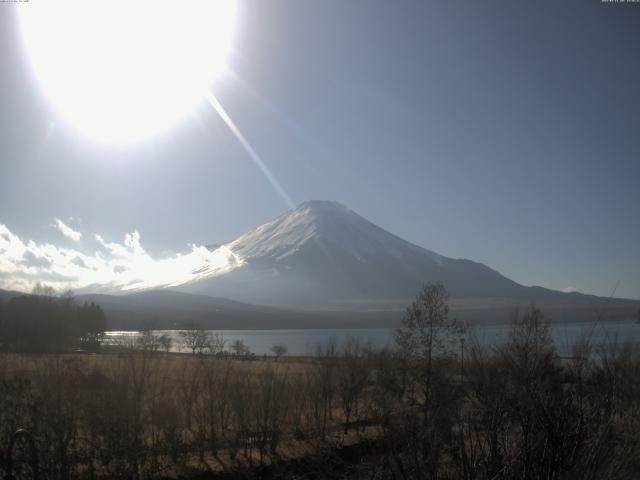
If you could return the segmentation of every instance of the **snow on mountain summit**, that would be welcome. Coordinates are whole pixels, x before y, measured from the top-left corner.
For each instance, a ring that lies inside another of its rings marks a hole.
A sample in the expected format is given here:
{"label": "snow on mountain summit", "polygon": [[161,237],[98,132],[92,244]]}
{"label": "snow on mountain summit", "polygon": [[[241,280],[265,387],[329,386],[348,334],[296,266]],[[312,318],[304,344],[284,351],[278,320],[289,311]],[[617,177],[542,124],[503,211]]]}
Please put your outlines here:
{"label": "snow on mountain summit", "polygon": [[375,225],[338,202],[313,200],[302,203],[297,208],[282,215],[274,220],[248,232],[226,246],[242,258],[270,257],[274,259],[282,259],[297,252],[310,242],[328,243],[350,253],[354,257],[360,260],[364,257],[374,257],[381,254],[398,256],[408,248],[412,250],[416,249],[431,256],[434,261],[440,262],[442,257],[435,253],[416,246]]}

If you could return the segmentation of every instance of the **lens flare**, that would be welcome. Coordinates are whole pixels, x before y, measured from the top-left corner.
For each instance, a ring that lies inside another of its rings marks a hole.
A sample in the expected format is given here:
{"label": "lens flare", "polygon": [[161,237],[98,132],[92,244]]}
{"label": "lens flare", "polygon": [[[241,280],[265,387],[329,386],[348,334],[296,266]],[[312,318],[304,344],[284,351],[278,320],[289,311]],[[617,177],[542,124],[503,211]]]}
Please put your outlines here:
{"label": "lens flare", "polygon": [[214,95],[209,92],[207,95],[207,99],[212,107],[219,115],[248,154],[252,160],[290,209],[294,209],[295,205],[292,200],[269,169],[243,134]]}

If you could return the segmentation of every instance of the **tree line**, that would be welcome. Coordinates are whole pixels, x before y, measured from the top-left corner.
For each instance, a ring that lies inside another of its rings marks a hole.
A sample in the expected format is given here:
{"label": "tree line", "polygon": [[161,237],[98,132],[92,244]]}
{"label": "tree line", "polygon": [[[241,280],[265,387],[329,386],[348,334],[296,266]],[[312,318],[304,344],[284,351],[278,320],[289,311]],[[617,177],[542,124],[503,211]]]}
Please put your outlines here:
{"label": "tree line", "polygon": [[66,350],[73,348],[96,350],[100,345],[108,326],[106,317],[101,307],[93,302],[78,303],[70,291],[57,296],[52,288],[38,284],[30,295],[13,297],[5,303],[0,303],[0,348],[5,351],[32,352],[44,352]]}

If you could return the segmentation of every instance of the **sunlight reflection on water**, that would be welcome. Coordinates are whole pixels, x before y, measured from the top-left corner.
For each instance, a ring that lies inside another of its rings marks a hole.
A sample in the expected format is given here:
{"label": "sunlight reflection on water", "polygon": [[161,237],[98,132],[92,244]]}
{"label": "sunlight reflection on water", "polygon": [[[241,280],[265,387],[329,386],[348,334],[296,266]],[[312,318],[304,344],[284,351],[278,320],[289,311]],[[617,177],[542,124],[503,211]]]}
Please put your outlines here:
{"label": "sunlight reflection on water", "polygon": [[[270,347],[276,344],[285,344],[288,348],[288,355],[297,355],[302,356],[315,355],[318,346],[325,345],[333,341],[340,348],[349,338],[355,338],[370,344],[376,349],[393,348],[393,328],[372,328],[370,329],[313,329],[269,330],[209,330],[210,334],[221,333],[228,343],[240,339],[257,355],[271,354]],[[628,343],[640,343],[640,325],[632,321],[618,321],[601,323],[586,322],[558,323],[552,325],[551,330],[554,342],[560,356],[570,354],[574,345],[586,337],[590,337],[592,345],[596,346],[614,342],[619,344]],[[474,342],[487,347],[498,346],[508,338],[510,325],[471,326],[466,335],[467,343]],[[156,335],[167,334],[173,341],[172,351],[180,351],[181,338],[178,330],[157,330]],[[106,334],[110,341],[129,338],[134,339],[141,333],[133,331],[113,331]]]}

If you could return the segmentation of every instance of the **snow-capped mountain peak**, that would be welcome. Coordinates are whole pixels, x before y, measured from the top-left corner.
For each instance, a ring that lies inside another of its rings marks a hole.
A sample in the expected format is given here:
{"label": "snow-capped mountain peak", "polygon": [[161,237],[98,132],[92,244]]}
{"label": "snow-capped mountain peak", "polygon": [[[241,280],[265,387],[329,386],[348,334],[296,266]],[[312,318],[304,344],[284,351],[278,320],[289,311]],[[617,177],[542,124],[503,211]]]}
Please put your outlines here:
{"label": "snow-capped mountain peak", "polygon": [[407,242],[375,225],[338,202],[313,200],[302,203],[295,209],[243,235],[226,246],[240,257],[247,259],[259,257],[268,257],[280,259],[297,252],[310,242],[318,242],[322,244],[329,244],[347,251],[355,258],[372,257],[381,254],[399,255],[402,249],[418,249],[428,254],[438,263],[442,257]]}
{"label": "snow-capped mountain peak", "polygon": [[381,228],[339,203],[327,201],[308,201],[294,209],[224,245],[238,260],[233,270],[178,287],[183,291],[231,298],[254,303],[286,305],[330,305],[358,302],[362,304],[377,304],[385,299],[411,299],[425,282],[443,282],[454,297],[527,297],[528,290],[484,265],[471,261],[448,258],[413,244]]}

